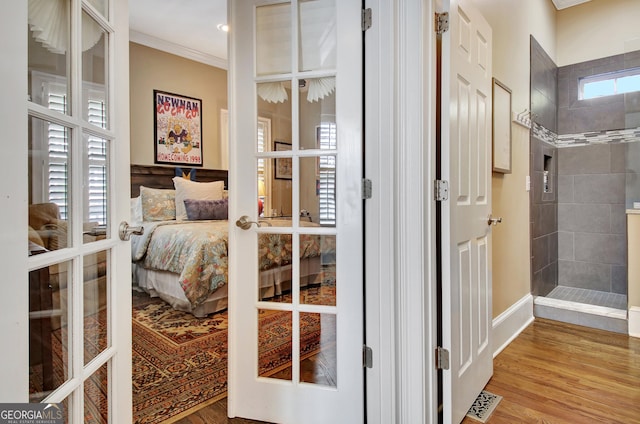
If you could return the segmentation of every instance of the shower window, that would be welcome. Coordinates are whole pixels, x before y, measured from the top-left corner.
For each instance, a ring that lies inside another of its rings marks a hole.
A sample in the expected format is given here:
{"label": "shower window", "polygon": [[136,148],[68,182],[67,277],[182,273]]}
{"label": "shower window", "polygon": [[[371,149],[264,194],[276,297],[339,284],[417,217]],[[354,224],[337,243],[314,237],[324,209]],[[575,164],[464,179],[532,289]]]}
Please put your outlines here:
{"label": "shower window", "polygon": [[621,71],[591,76],[579,79],[579,87],[580,99],[584,100],[607,96],[632,92],[640,91],[640,68],[634,68]]}

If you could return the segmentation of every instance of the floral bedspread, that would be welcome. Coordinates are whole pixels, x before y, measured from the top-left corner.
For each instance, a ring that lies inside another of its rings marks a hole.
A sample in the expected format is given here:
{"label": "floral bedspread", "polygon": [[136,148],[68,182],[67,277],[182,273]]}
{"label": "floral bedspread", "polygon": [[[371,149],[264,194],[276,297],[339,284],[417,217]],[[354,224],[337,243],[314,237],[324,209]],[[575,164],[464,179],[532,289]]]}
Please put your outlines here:
{"label": "floral bedspread", "polygon": [[[164,270],[178,274],[180,284],[187,298],[194,307],[198,306],[213,292],[227,283],[228,267],[228,221],[204,221],[192,222],[161,221],[143,223],[145,230],[143,236],[132,236],[132,260],[148,269]],[[262,233],[258,238],[259,270],[263,271],[291,264],[292,260],[292,236],[288,234]],[[300,239],[300,259],[315,257],[325,254],[335,254],[335,237],[309,234],[301,234]]]}
{"label": "floral bedspread", "polygon": [[[259,271],[271,269],[275,267],[292,264],[292,236],[289,234],[274,234],[264,233],[259,236],[258,246],[259,260]],[[320,256],[321,254],[335,254],[335,237],[324,237],[319,235],[301,234],[300,239],[300,259],[305,259]]]}
{"label": "floral bedspread", "polygon": [[144,236],[132,238],[132,259],[146,268],[172,272],[179,275],[179,282],[187,298],[195,308],[206,300],[210,293],[227,283],[228,255],[228,221],[190,222],[186,223],[173,221],[144,222],[145,232]]}

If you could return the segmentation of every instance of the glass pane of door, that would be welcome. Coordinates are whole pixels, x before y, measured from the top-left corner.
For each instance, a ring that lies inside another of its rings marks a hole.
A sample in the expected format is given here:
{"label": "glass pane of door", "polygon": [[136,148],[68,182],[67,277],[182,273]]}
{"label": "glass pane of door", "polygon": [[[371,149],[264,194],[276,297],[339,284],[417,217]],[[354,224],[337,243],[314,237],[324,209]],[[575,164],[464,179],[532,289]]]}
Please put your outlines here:
{"label": "glass pane of door", "polygon": [[109,4],[108,0],[87,0],[88,3],[98,11],[101,15],[106,17],[108,12],[109,8],[108,9]]}
{"label": "glass pane of door", "polygon": [[269,378],[284,380],[291,380],[292,362],[293,320],[292,313],[288,311],[269,310],[265,309],[258,309],[258,377]]}
{"label": "glass pane of door", "polygon": [[32,117],[29,121],[29,199],[28,220],[30,253],[34,254],[61,249],[69,246],[72,234],[71,215],[71,199],[72,187],[70,170],[71,164],[71,128],[54,122]]}
{"label": "glass pane of door", "polygon": [[71,289],[71,276],[72,264],[70,260],[62,263],[44,267],[29,272],[29,402],[40,402],[71,377],[71,351],[69,306]]}
{"label": "glass pane of door", "polygon": [[85,255],[83,259],[84,330],[84,341],[85,345],[84,354],[84,364],[87,364],[108,347],[109,343],[108,332],[109,327],[107,318],[108,302],[108,288],[109,276],[107,272],[109,268],[108,257],[109,251],[101,251],[96,253]]}
{"label": "glass pane of door", "polygon": [[317,78],[306,78],[297,80],[300,93],[299,114],[301,122],[300,127],[300,149],[311,149],[334,150],[337,148],[337,136],[335,118],[335,76],[328,76]]}
{"label": "glass pane of door", "polygon": [[300,71],[335,69],[337,54],[337,18],[335,0],[303,0],[298,2],[299,36],[299,67]]}
{"label": "glass pane of door", "polygon": [[108,200],[109,162],[110,151],[109,140],[85,133],[83,146],[84,150],[83,155],[83,208],[84,213],[83,226],[83,242],[87,243],[103,239],[110,236]]}
{"label": "glass pane of door", "polygon": [[256,7],[256,39],[257,71],[258,75],[263,75],[285,73],[291,71],[291,24],[290,3],[276,4]]}
{"label": "glass pane of door", "polygon": [[301,286],[300,295],[300,304],[335,306],[336,302],[337,281],[336,278],[336,235],[326,235],[306,234],[302,233],[300,236],[300,282]]}
{"label": "glass pane of door", "polygon": [[70,21],[69,17],[70,5],[70,0],[45,1],[41,0],[28,0],[28,77],[29,81],[28,90],[29,99],[36,104],[41,105],[62,114],[72,113],[69,102],[69,88],[67,83],[69,76]]}
{"label": "glass pane of door", "polygon": [[336,314],[308,313],[301,313],[300,318],[300,336],[301,340],[300,347],[300,382],[310,383],[333,387],[337,387],[337,350],[336,327]]}
{"label": "glass pane of door", "polygon": [[108,47],[106,31],[101,28],[98,23],[85,12],[82,13],[83,39],[83,51],[82,55],[83,81],[82,85],[83,97],[83,118],[91,124],[103,129],[108,128],[109,119],[107,113],[108,109],[107,94],[108,68]]}
{"label": "glass pane of door", "polygon": [[105,363],[84,382],[84,423],[105,424],[109,422],[109,404],[108,400],[109,386],[109,363]]}

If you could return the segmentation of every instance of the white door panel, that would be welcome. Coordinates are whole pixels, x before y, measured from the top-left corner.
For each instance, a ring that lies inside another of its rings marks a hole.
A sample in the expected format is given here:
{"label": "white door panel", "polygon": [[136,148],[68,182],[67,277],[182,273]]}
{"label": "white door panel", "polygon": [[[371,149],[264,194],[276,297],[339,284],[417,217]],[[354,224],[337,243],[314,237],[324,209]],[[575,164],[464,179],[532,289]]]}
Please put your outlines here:
{"label": "white door panel", "polygon": [[[12,55],[12,65],[2,70],[3,93],[11,111],[3,111],[3,116],[15,124],[13,157],[3,168],[3,210],[9,211],[0,225],[3,245],[9,253],[0,259],[5,279],[3,286],[3,335],[12,341],[13,348],[4,350],[0,398],[5,402],[60,403],[64,405],[66,422],[131,422],[131,323],[130,254],[129,243],[118,239],[118,223],[129,218],[129,167],[128,0],[94,0],[48,2],[26,1],[7,4],[1,19],[3,50]],[[33,29],[50,27],[37,36]]]}
{"label": "white door panel", "polygon": [[451,0],[449,9],[450,30],[443,35],[443,67],[448,71],[443,78],[443,179],[450,181],[450,200],[443,203],[443,344],[450,352],[450,370],[444,372],[444,400],[445,422],[458,423],[463,419],[468,409],[492,375],[491,324],[491,235],[488,223],[491,200],[490,184],[491,108],[491,28],[468,0]]}
{"label": "white door panel", "polygon": [[[364,395],[362,357],[363,334],[362,217],[361,181],[362,175],[362,35],[360,25],[361,2],[350,0],[290,1],[236,0],[229,2],[230,26],[241,30],[231,32],[229,79],[230,198],[229,269],[230,276],[229,415],[281,423],[355,423],[364,421]],[[282,372],[264,371],[263,331],[270,316],[288,322],[278,330],[278,335],[291,344],[291,358],[285,361]],[[289,248],[288,277],[274,277],[275,284],[271,287],[264,268],[259,271],[266,249],[261,243],[268,238],[274,245],[283,240],[285,253]],[[327,378],[319,382],[311,379],[305,370],[310,356],[324,366]],[[258,133],[258,122],[269,122],[272,138],[265,141]],[[320,247],[320,257],[310,258],[304,252],[315,240]],[[247,230],[233,224],[243,215],[255,223]],[[318,325],[317,348],[308,337],[307,329]],[[260,199],[267,207],[261,212],[256,206],[260,186],[266,188]],[[326,298],[315,299],[309,286],[317,285]]]}

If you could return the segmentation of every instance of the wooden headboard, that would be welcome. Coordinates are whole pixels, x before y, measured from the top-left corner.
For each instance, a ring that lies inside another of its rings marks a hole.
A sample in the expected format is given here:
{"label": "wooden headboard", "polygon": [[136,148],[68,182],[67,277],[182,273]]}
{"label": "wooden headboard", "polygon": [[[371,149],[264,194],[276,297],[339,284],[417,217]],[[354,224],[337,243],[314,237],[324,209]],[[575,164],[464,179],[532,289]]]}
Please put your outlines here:
{"label": "wooden headboard", "polygon": [[[153,188],[169,189],[173,189],[174,185],[172,179],[175,175],[175,167],[159,166],[137,165],[131,164],[131,198],[139,196],[141,186]],[[224,181],[226,190],[228,186],[228,170],[219,170],[196,168],[196,181],[201,182]],[[189,168],[183,168],[184,171]]]}

